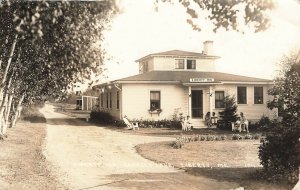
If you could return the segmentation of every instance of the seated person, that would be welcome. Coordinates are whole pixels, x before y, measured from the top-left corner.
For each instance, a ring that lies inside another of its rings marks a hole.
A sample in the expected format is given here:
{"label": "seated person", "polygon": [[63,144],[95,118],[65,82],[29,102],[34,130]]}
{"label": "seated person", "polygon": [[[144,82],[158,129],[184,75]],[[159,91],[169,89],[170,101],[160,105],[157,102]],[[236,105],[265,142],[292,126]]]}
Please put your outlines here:
{"label": "seated person", "polygon": [[187,116],[187,118],[185,122],[186,126],[186,129],[189,131],[191,131],[192,127],[191,123],[192,124],[190,121],[190,116]]}
{"label": "seated person", "polygon": [[240,114],[241,121],[240,122],[241,128],[244,130],[242,131],[246,131],[249,132],[248,128],[249,124],[248,120],[246,118],[243,113],[242,111]]}
{"label": "seated person", "polygon": [[192,126],[191,125],[192,123],[190,121],[190,116],[188,116],[185,118],[186,117],[182,118],[181,123],[183,132],[184,131],[190,131]]}
{"label": "seated person", "polygon": [[212,122],[210,114],[210,112],[206,112],[208,113],[205,115],[205,124],[209,127],[213,126],[212,125]]}
{"label": "seated person", "polygon": [[212,118],[211,116],[212,125],[217,125],[217,117],[215,113],[216,112],[212,112]]}
{"label": "seated person", "polygon": [[183,117],[182,119],[181,117],[181,122],[182,130],[185,131],[186,131],[185,117]]}
{"label": "seated person", "polygon": [[239,130],[237,131],[241,132],[241,122],[240,117],[238,117],[236,122],[232,122],[232,131]]}

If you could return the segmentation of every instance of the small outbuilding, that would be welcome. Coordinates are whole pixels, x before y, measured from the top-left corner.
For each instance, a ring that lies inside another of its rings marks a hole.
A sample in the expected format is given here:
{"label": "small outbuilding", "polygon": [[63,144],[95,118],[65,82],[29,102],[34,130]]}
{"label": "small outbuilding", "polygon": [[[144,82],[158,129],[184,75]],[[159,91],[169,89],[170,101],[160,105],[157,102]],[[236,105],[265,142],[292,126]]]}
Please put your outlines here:
{"label": "small outbuilding", "polygon": [[76,99],[76,108],[77,110],[81,110],[90,111],[97,106],[98,106],[99,101],[98,97],[92,96],[81,96]]}

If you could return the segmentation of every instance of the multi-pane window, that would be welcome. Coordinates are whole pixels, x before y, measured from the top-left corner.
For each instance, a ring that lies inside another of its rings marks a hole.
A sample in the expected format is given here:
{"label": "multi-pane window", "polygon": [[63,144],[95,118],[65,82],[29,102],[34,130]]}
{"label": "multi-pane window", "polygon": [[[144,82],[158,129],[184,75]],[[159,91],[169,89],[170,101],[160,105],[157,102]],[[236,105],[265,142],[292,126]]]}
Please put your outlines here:
{"label": "multi-pane window", "polygon": [[196,60],[187,60],[187,69],[196,69]]}
{"label": "multi-pane window", "polygon": [[117,91],[116,104],[118,110],[119,108],[119,91]]}
{"label": "multi-pane window", "polygon": [[254,104],[263,104],[263,87],[254,87]]}
{"label": "multi-pane window", "polygon": [[215,91],[215,108],[223,108],[225,107],[224,102],[224,91]]}
{"label": "multi-pane window", "polygon": [[150,110],[153,111],[159,109],[160,109],[160,91],[150,91]]}
{"label": "multi-pane window", "polygon": [[240,104],[247,104],[247,88],[245,87],[237,87],[237,103]]}
{"label": "multi-pane window", "polygon": [[106,93],[106,108],[109,108],[109,95],[110,94]]}
{"label": "multi-pane window", "polygon": [[184,69],[184,59],[175,59],[175,69]]}
{"label": "multi-pane window", "polygon": [[109,98],[109,104],[110,106],[108,107],[112,108],[112,93],[110,91],[109,96],[110,100]]}

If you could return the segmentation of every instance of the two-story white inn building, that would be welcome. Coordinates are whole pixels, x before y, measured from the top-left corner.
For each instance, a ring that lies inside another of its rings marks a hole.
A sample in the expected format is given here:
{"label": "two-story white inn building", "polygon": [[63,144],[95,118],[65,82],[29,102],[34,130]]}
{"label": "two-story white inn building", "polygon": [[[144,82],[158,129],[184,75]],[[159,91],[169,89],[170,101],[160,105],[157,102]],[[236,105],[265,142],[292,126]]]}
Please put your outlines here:
{"label": "two-story white inn building", "polygon": [[194,126],[204,126],[204,117],[207,112],[215,112],[216,114],[224,108],[223,100],[226,95],[235,95],[238,108],[238,112],[244,112],[244,115],[250,120],[258,120],[263,115],[271,117],[276,115],[275,111],[270,111],[266,106],[267,101],[274,97],[267,96],[267,90],[272,86],[273,82],[269,80],[217,72],[215,72],[215,61],[221,57],[212,55],[213,41],[206,41],[204,44],[204,49],[202,53],[182,51],[176,50],[151,54],[137,60],[140,69],[139,74],[95,86],[93,87],[100,90],[99,104],[101,109],[110,113],[117,119],[121,119],[125,114],[130,119],[148,119],[152,120],[171,119],[174,113],[181,113],[185,116],[189,115]]}

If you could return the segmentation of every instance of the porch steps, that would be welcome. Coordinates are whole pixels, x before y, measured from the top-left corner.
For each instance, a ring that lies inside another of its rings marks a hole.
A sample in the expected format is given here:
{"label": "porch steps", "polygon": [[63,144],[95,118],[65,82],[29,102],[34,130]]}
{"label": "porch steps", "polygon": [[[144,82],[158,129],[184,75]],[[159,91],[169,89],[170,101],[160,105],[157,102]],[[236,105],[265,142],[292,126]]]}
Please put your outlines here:
{"label": "porch steps", "polygon": [[208,127],[206,126],[204,121],[200,120],[194,121],[196,120],[193,121],[192,119],[191,121],[193,128],[204,128]]}

